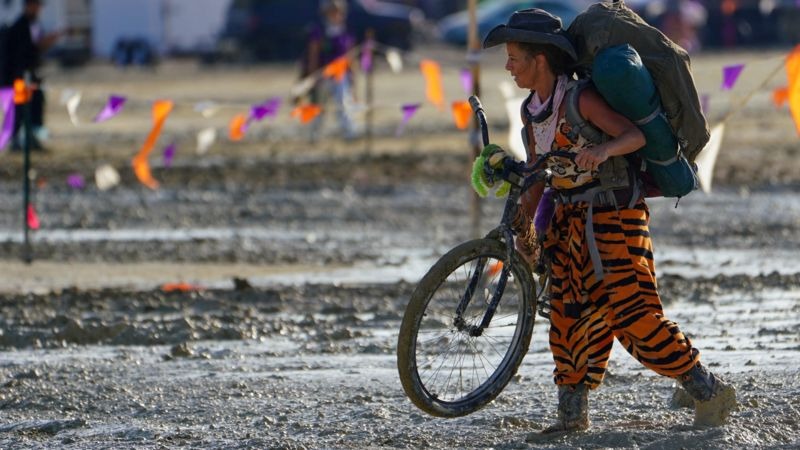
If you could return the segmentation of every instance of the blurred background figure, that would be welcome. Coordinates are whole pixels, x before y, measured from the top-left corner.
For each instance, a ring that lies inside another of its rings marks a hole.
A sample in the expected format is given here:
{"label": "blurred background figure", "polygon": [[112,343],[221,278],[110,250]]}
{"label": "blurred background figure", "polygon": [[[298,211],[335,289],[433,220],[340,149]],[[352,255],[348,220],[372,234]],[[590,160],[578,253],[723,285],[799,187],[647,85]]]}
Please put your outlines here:
{"label": "blurred background figure", "polygon": [[[9,28],[6,33],[5,42],[6,47],[3,52],[6,58],[2,83],[5,86],[11,85],[15,79],[24,79],[26,73],[29,73],[35,88],[32,95],[31,104],[31,123],[33,127],[33,138],[31,144],[31,150],[43,150],[42,140],[46,138],[46,130],[44,126],[44,115],[45,97],[42,89],[43,79],[39,71],[42,64],[43,54],[60,38],[61,32],[45,34],[39,22],[39,17],[42,6],[42,0],[24,0],[22,13]],[[23,133],[20,131],[25,118],[22,106],[17,106],[16,110],[14,128],[14,137],[12,143],[12,150],[21,150],[23,143]]]}
{"label": "blurred background figure", "polygon": [[[345,0],[320,0],[320,21],[311,27],[303,63],[302,76],[304,77],[315,72],[341,57],[352,57],[347,53],[353,49],[356,43],[356,38],[347,28],[347,4]],[[353,88],[353,73],[349,69],[341,81],[328,77],[321,77],[311,93],[311,102],[323,107],[324,113],[326,104],[333,104],[343,137],[348,140],[356,138],[357,134],[352,115],[354,101]],[[321,134],[325,113],[316,118],[311,127],[311,141],[316,141]]]}
{"label": "blurred background figure", "polygon": [[700,50],[701,46],[701,40],[700,33],[702,29],[706,24],[708,15],[705,7],[696,0],[667,0],[663,6],[664,10],[659,19],[658,25],[662,32],[674,42],[690,53]]}

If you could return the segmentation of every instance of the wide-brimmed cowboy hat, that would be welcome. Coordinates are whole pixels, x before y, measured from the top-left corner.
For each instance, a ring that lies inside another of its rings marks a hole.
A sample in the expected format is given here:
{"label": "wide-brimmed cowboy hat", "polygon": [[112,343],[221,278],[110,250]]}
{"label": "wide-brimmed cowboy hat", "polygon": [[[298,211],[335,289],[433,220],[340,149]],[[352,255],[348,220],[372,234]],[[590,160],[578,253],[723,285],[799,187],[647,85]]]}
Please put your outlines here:
{"label": "wide-brimmed cowboy hat", "polygon": [[498,25],[490,31],[484,40],[483,47],[487,48],[508,42],[522,42],[553,45],[563,51],[573,59],[577,60],[577,55],[574,47],[563,29],[561,19],[541,9],[533,8],[513,12],[506,25]]}

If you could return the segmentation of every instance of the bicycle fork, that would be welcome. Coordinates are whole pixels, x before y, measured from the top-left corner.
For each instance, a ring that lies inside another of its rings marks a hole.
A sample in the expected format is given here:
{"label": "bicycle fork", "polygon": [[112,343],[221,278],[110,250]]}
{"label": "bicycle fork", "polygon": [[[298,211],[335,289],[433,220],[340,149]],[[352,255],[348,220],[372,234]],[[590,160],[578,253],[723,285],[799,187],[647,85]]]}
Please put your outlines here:
{"label": "bicycle fork", "polygon": [[[484,330],[492,320],[504,291],[511,271],[513,258],[515,251],[513,233],[510,227],[506,225],[510,222],[511,216],[515,211],[514,207],[506,207],[503,216],[499,230],[505,240],[507,249],[506,262],[502,267],[501,273],[481,322],[477,325],[468,325],[464,319],[463,315],[472,299],[483,275],[487,260],[486,258],[479,258],[466,290],[457,307],[453,325],[461,332],[466,332],[473,337],[481,336]],[[510,195],[508,200],[512,205],[516,204],[516,195]],[[512,186],[512,190],[519,189]]]}

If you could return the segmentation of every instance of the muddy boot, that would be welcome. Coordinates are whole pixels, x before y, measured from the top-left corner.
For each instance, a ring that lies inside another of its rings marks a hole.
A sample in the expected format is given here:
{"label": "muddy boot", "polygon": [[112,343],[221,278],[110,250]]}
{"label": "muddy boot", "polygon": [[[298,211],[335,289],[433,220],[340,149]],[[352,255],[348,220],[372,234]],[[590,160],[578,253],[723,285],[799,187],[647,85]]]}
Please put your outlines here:
{"label": "muddy boot", "polygon": [[541,432],[545,434],[559,432],[566,432],[584,430],[589,429],[588,408],[588,387],[582,383],[572,385],[558,385],[558,415],[556,423],[555,423]]}
{"label": "muddy boot", "polygon": [[719,426],[724,424],[729,414],[737,405],[734,387],[707,371],[699,362],[695,367],[677,378],[682,386],[695,400],[695,413],[694,426]]}

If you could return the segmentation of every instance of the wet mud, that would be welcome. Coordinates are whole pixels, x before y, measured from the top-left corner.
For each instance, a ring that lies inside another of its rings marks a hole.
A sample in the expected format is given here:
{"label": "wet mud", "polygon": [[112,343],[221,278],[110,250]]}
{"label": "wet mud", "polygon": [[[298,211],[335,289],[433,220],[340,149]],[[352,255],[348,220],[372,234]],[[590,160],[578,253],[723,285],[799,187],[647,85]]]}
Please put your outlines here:
{"label": "wet mud", "polygon": [[[446,121],[421,123],[400,140],[388,120],[381,123],[372,149],[334,139],[319,147],[288,137],[293,129],[254,138],[250,145],[230,145],[204,158],[179,153],[172,168],[153,167],[162,189],[151,191],[138,185],[127,168],[128,156],[110,143],[135,146],[142,131],[129,124],[96,136],[53,123],[66,142],[62,151],[36,156],[35,199],[43,229],[32,234],[33,258],[47,265],[15,267],[22,252],[19,173],[21,161],[14,154],[0,159],[0,262],[28,284],[0,275],[0,448],[377,448],[757,448],[800,448],[800,263],[795,256],[800,248],[800,172],[794,132],[785,133],[783,114],[763,105],[732,118],[732,135],[720,157],[713,196],[695,192],[680,201],[656,198],[649,202],[659,284],[667,316],[681,325],[710,369],[736,386],[739,405],[726,426],[710,428],[692,427],[693,412],[673,396],[675,384],[648,371],[616,346],[604,385],[590,395],[590,431],[545,437],[538,434],[554,416],[556,401],[546,323],[537,317],[531,348],[514,380],[494,402],[470,416],[438,420],[419,411],[406,399],[398,379],[395,354],[400,321],[411,291],[432,262],[455,244],[472,238],[466,136],[448,131]],[[131,286],[113,277],[142,272],[143,264],[265,267],[265,273],[232,274],[221,283],[206,270],[185,273],[169,281],[153,275]],[[94,186],[69,191],[59,179],[101,161],[120,166],[122,185],[101,193]],[[488,232],[500,218],[501,200],[482,200],[478,235]],[[129,73],[128,85],[158,91],[157,83]],[[188,290],[167,292],[161,284],[189,282]],[[190,128],[176,137],[190,142]],[[406,87],[415,81],[403,77],[397,84]]]}

